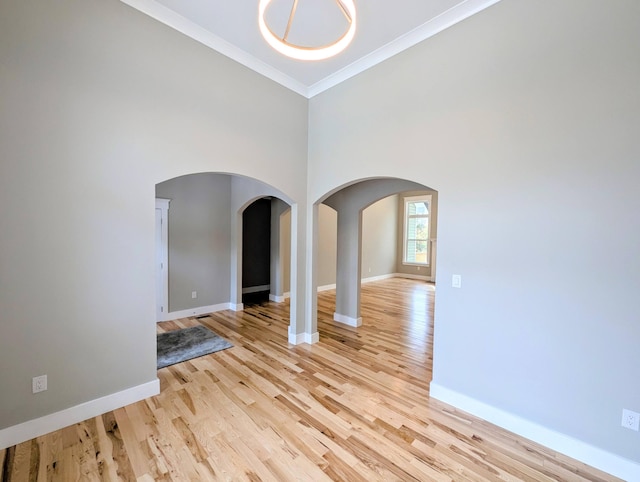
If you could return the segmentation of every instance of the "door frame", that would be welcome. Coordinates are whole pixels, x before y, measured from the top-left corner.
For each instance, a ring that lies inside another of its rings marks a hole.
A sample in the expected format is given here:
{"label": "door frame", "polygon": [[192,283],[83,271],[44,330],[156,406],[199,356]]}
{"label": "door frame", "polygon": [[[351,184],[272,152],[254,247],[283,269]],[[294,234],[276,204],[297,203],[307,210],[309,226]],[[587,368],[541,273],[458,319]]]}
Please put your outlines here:
{"label": "door frame", "polygon": [[[158,280],[156,280],[156,321],[159,322],[168,320],[167,316],[169,311],[168,300],[169,302],[168,275],[168,216],[170,199],[155,198],[155,210],[160,210],[161,214],[160,221],[161,225],[160,246],[156,242],[155,250],[156,260],[160,260],[161,265],[160,270],[160,288],[158,291]],[[158,272],[156,265],[156,276]]]}

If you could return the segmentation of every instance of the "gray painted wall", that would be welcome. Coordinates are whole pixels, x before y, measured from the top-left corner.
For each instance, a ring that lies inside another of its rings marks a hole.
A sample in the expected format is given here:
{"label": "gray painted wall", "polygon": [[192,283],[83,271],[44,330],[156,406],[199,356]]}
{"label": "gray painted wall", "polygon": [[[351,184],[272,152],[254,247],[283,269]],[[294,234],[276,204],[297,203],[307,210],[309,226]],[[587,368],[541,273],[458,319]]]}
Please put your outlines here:
{"label": "gray painted wall", "polygon": [[271,222],[270,233],[270,266],[271,266],[269,279],[270,283],[269,296],[277,299],[283,297],[285,292],[289,290],[290,252],[290,241],[291,237],[290,228],[290,206],[282,200],[275,198],[271,198],[271,207],[270,218]]}
{"label": "gray painted wall", "polygon": [[382,199],[363,210],[362,215],[362,249],[361,254],[362,258],[361,277],[366,278],[396,273],[396,266],[398,243],[397,233],[399,224],[398,213],[398,196],[394,195]]}
{"label": "gray painted wall", "polygon": [[[632,370],[640,364],[637,294],[640,289],[639,225],[640,91],[640,4],[634,0],[585,0],[543,1],[507,0],[311,100],[306,100],[114,0],[52,2],[8,0],[0,1],[0,204],[12,208],[0,210],[0,365],[12,368],[1,373],[0,429],[156,380],[153,264],[155,184],[196,171],[231,173],[257,178],[287,194],[292,202],[295,260],[293,284],[302,291],[309,231],[305,229],[307,205],[358,179],[382,176],[409,178],[439,190],[439,256],[434,381],[441,386],[638,462],[637,433],[620,428],[620,408],[639,409],[640,391]],[[48,373],[49,391],[32,396],[30,377]],[[301,321],[292,332],[303,332],[305,299],[303,295],[291,305]],[[463,274],[463,289],[449,288],[452,273]]]}
{"label": "gray painted wall", "polygon": [[337,212],[332,208],[321,203],[318,207],[318,273],[317,282],[318,286],[334,285],[336,283],[337,243]]}
{"label": "gray painted wall", "polygon": [[[201,172],[233,173],[259,179],[285,193],[297,207],[297,223],[304,223],[306,210],[307,100],[147,17],[116,0],[95,1],[69,0],[62,4],[32,0],[2,0],[0,8],[0,204],[11,209],[0,209],[0,366],[12,368],[0,373],[0,429],[5,428],[156,380],[154,254],[154,204],[156,184],[186,174]],[[32,395],[31,377],[48,374],[48,391]],[[305,250],[296,252],[304,267]],[[299,306],[303,331],[302,298],[295,306]]]}
{"label": "gray painted wall", "polygon": [[[640,361],[637,294],[640,290],[640,227],[638,187],[640,176],[640,88],[640,3],[633,1],[602,2],[593,0],[542,1],[506,0],[316,97],[310,103],[309,177],[312,200],[356,179],[390,175],[416,180],[439,191],[438,274],[438,301],[435,332],[434,381],[442,387],[638,462],[638,433],[620,428],[621,408],[640,410],[640,384],[630,382]],[[451,275],[462,274],[462,289],[451,289]]]}
{"label": "gray painted wall", "polygon": [[283,289],[284,292],[290,292],[290,281],[291,259],[290,255],[291,251],[291,211],[287,210],[281,215],[280,230],[280,238],[281,244],[280,253],[282,261]]}
{"label": "gray painted wall", "polygon": [[[230,290],[230,249],[231,181],[230,176],[210,173],[202,173],[180,177],[158,184],[156,188],[156,197],[171,199],[169,214],[169,311],[177,311],[229,302]],[[197,291],[197,299],[192,299],[192,291]]]}
{"label": "gray painted wall", "polygon": [[[630,0],[603,3],[595,0],[540,1],[506,0],[314,98],[310,101],[309,158],[310,199],[316,200],[353,180],[381,176],[405,177],[435,188],[439,194],[437,300],[433,382],[447,389],[632,460],[640,461],[637,433],[619,427],[622,407],[640,410],[640,385],[631,381],[640,362],[637,294],[640,290],[640,199],[638,192],[640,173],[640,88],[640,3]],[[451,275],[462,274],[462,289],[451,289]]]}

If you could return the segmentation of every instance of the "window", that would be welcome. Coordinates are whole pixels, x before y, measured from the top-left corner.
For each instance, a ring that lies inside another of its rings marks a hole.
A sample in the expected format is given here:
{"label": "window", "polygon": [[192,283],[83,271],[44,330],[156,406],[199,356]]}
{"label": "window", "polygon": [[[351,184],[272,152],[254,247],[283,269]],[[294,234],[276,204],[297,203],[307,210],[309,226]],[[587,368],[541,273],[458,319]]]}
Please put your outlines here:
{"label": "window", "polygon": [[404,248],[403,263],[415,265],[429,265],[429,233],[430,221],[431,195],[426,196],[410,197],[404,198],[405,205],[404,224]]}

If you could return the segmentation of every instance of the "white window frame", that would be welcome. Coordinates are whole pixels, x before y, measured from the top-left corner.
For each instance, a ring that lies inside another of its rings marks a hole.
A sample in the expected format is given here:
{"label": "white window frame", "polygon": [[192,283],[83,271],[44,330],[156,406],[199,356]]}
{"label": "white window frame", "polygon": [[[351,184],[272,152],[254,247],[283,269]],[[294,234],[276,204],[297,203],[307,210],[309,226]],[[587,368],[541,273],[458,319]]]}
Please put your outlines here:
{"label": "white window frame", "polygon": [[[430,260],[431,251],[430,240],[431,223],[432,211],[432,195],[423,195],[419,196],[412,196],[403,198],[404,207],[403,216],[403,231],[402,235],[403,243],[403,253],[402,264],[412,266],[430,266]],[[409,218],[408,209],[409,203],[416,202],[421,202],[419,201],[426,202],[428,206],[427,225],[427,236],[426,243],[427,247],[426,260],[424,263],[412,261],[407,261],[407,249],[409,240],[408,237],[408,222]]]}

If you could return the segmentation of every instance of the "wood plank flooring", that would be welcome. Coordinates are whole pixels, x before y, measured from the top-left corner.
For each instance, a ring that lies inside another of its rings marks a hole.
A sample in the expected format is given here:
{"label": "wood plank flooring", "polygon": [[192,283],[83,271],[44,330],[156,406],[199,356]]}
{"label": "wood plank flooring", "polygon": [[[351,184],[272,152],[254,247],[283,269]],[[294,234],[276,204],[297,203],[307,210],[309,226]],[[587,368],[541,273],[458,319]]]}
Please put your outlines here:
{"label": "wood plank flooring", "polygon": [[357,329],[332,322],[336,292],[321,292],[318,299],[320,343],[293,347],[287,344],[288,303],[247,306],[243,312],[222,311],[200,319],[191,318],[158,324],[159,332],[203,324],[232,342],[233,348],[159,370],[160,395],[18,445],[0,452],[0,481],[7,481],[250,481],[519,481],[612,481],[617,479],[428,398],[431,376],[434,292],[431,284],[403,279],[393,279],[362,285],[363,326]]}

